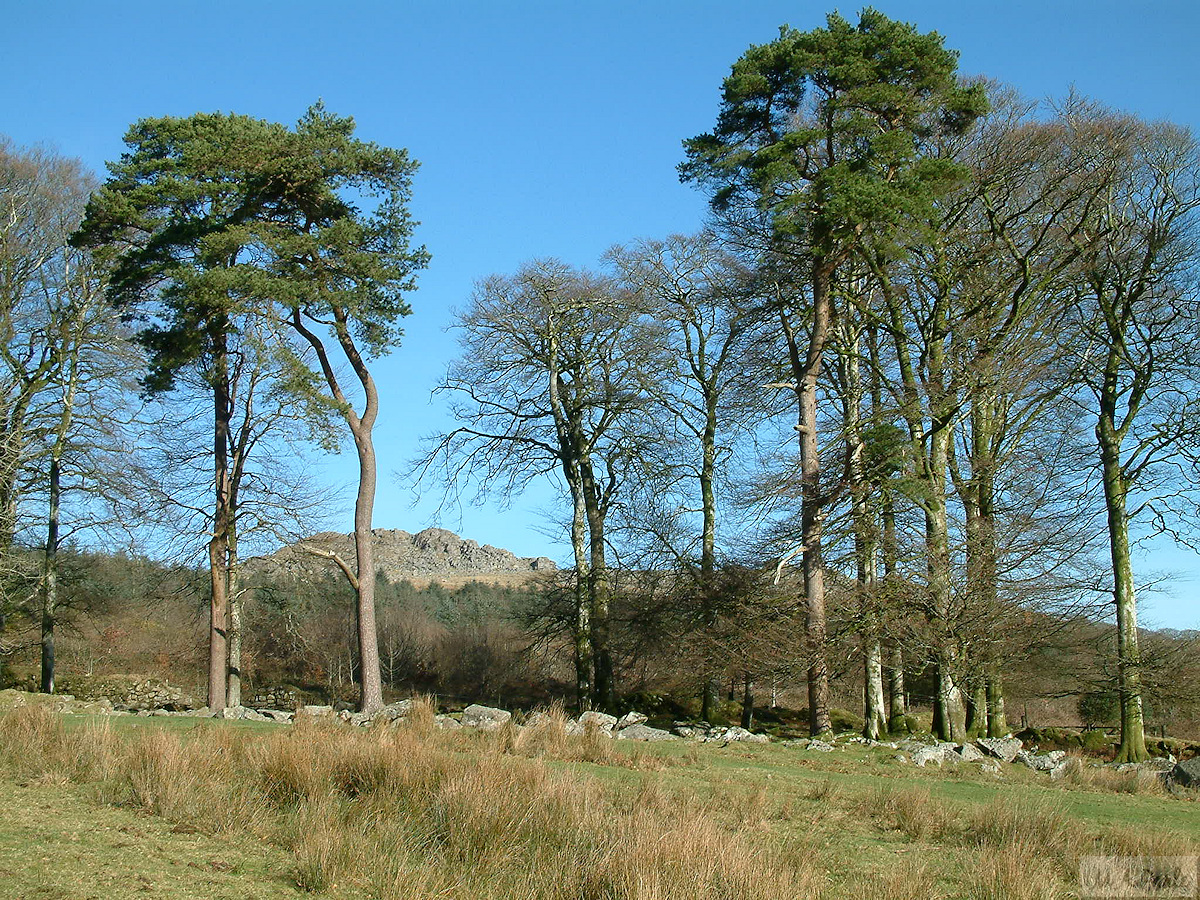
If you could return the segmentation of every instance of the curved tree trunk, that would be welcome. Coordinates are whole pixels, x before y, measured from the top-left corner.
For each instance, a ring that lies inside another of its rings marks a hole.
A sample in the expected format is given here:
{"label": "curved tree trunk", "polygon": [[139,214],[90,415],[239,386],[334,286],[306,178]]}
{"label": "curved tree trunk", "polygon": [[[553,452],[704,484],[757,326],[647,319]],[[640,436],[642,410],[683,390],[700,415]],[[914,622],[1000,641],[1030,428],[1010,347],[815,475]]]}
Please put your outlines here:
{"label": "curved tree trunk", "polygon": [[375,604],[375,574],[372,520],[377,477],[376,463],[370,423],[354,430],[355,445],[358,453],[360,475],[354,516],[358,583],[357,598],[357,618],[362,690],[360,705],[360,711],[371,713],[383,707],[382,684],[378,646]]}

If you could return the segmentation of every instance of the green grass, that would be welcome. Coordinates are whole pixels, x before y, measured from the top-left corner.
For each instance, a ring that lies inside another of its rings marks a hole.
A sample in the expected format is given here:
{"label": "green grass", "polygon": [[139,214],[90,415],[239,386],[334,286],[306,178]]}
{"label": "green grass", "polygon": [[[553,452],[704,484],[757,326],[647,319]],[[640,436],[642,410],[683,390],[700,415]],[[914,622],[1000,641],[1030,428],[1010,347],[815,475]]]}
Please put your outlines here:
{"label": "green grass", "polygon": [[312,892],[334,897],[560,898],[564,900],[664,900],[669,897],[757,900],[776,897],[1037,900],[1071,897],[1081,854],[1180,855],[1200,848],[1200,809],[1195,800],[1151,793],[1117,793],[1092,784],[1053,782],[1020,766],[1006,766],[1000,779],[972,765],[922,770],[894,760],[892,751],[856,746],[825,755],[777,745],[632,744],[599,737],[568,738],[558,729],[488,734],[435,732],[429,720],[398,731],[365,731],[331,723],[300,726],[158,717],[51,717],[27,709],[0,720],[0,897],[270,897]]}
{"label": "green grass", "polygon": [[214,836],[175,828],[163,819],[91,801],[87,792],[44,781],[22,784],[0,778],[0,897],[24,900],[120,900],[138,898],[222,898],[254,900],[302,895],[290,878],[291,860],[283,850],[234,835]]}

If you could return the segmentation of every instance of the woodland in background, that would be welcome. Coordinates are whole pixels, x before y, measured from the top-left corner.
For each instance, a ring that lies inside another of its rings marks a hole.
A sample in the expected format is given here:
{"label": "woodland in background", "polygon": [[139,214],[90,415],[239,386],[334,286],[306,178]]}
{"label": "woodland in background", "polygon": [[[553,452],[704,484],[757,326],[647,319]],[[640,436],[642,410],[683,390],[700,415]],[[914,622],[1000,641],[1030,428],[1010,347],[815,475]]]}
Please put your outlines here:
{"label": "woodland in background", "polygon": [[[541,580],[519,587],[472,582],[456,587],[379,579],[377,583],[380,658],[385,697],[392,699],[426,692],[450,708],[478,701],[521,710],[542,707],[570,696],[574,687],[568,637],[553,619],[571,617],[570,583]],[[58,649],[63,691],[84,693],[107,684],[127,685],[130,674],[168,681],[203,703],[208,605],[206,571],[117,556],[66,554]],[[715,648],[703,649],[679,619],[678,609],[664,608],[644,591],[621,589],[614,610],[615,669],[623,689],[620,710],[637,709],[663,722],[701,718],[701,698],[695,693],[695,675],[702,656],[717,663],[720,689],[709,714],[713,723],[743,723],[749,700],[753,727],[793,734],[807,732],[804,658],[785,637],[803,622],[803,611],[793,605],[774,626],[779,643],[766,644],[762,622],[726,620],[727,637]],[[263,691],[284,687],[315,703],[354,703],[358,696],[358,657],[350,588],[333,571],[324,580],[252,579],[245,606],[244,687],[247,701]],[[1021,667],[1008,674],[1012,727],[1116,728],[1119,713],[1111,663],[1112,628],[1085,618],[1064,621],[1033,613],[1013,635],[1031,648]],[[1147,733],[1200,741],[1200,644],[1194,632],[1143,631],[1147,664]],[[855,608],[835,591],[831,614],[833,719],[838,729],[862,730],[863,668]],[[906,698],[916,718],[900,728],[928,728],[936,682],[929,666],[906,671]],[[0,687],[36,688],[39,670],[37,641],[5,655]]]}
{"label": "woodland in background", "polygon": [[[292,679],[339,696],[353,682],[364,711],[383,704],[383,685],[534,699],[569,695],[578,707],[616,711],[636,696],[662,693],[706,720],[761,706],[801,684],[811,734],[835,729],[835,700],[851,708],[868,738],[912,727],[910,702],[931,704],[931,730],[944,739],[1008,732],[1026,699],[1083,697],[1083,719],[1119,721],[1122,761],[1146,758],[1145,726],[1194,718],[1196,638],[1139,631],[1132,547],[1150,533],[1189,539],[1200,469],[1200,335],[1196,326],[1200,152],[1188,130],[1107,110],[1078,96],[1036,105],[995,82],[963,79],[942,38],[871,11],[748,49],[725,80],[714,130],[686,140],[680,174],[712,199],[704,231],[613,247],[596,272],[542,257],[481,281],[457,321],[462,351],[438,387],[458,421],[407,468],[420,489],[510,499],[536,478],[559,488],[573,563],[562,581],[522,595],[437,599],[376,580],[370,539],[377,466],[371,433],[384,396],[409,387],[374,383],[370,361],[394,348],[426,250],[411,245],[411,158],[354,137],[354,122],[315,105],[292,127],[222,113],[140,120],[101,186],[74,161],[2,145],[0,251],[3,443],[0,447],[0,638],[6,662],[38,649],[41,689],[55,691],[56,636],[75,605],[129,617],[131,590],[169,627],[158,668],[206,666],[209,707],[239,706],[243,681]],[[247,557],[315,530],[324,498],[282,463],[307,441],[332,450],[350,436],[360,465],[353,561],[324,553],[338,579],[315,585],[255,585]],[[109,566],[153,570],[155,587],[86,589]],[[198,605],[209,615],[200,648],[186,636]],[[96,656],[91,637],[73,649],[72,666]],[[206,587],[192,585],[198,552],[207,556]],[[178,566],[132,562],[147,548]],[[128,558],[82,551],[128,546]]]}

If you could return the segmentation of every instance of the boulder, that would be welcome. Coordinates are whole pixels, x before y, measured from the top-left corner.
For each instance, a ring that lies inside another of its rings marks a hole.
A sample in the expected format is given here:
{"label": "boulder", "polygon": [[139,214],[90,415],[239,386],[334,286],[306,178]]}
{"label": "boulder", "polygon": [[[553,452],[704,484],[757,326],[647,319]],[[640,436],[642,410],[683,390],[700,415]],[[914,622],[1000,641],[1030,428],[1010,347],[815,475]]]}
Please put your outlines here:
{"label": "boulder", "polygon": [[374,720],[389,723],[405,717],[409,714],[414,703],[413,699],[409,698],[389,704],[383,707],[374,714]]}
{"label": "boulder", "polygon": [[[234,707],[227,707],[212,714],[212,717],[231,720],[269,721],[268,717],[260,713],[256,710],[240,706]],[[151,711],[146,710],[139,713],[140,714],[152,715]]]}
{"label": "boulder", "polygon": [[723,736],[723,740],[734,742],[761,743],[765,743],[769,742],[769,737],[764,734],[753,733],[746,729],[737,726],[733,726],[728,729]]}
{"label": "boulder", "polygon": [[963,761],[970,762],[986,759],[987,757],[977,747],[970,743],[966,743],[958,747],[954,750]]}
{"label": "boulder", "polygon": [[465,727],[473,727],[488,731],[499,729],[512,718],[511,712],[475,704],[471,704],[463,711],[461,724]]}
{"label": "boulder", "polygon": [[579,725],[586,729],[588,726],[610,733],[617,724],[618,720],[616,717],[599,711],[589,710],[580,715],[577,721]]}
{"label": "boulder", "polygon": [[1178,762],[1170,771],[1169,776],[1170,783],[1185,788],[1200,789],[1200,756]]}
{"label": "boulder", "polygon": [[979,738],[974,743],[981,750],[993,757],[1007,763],[1013,762],[1022,750],[1022,742],[1014,737],[1006,737],[1002,738]]}
{"label": "boulder", "polygon": [[615,724],[615,728],[619,730],[638,725],[643,725],[648,719],[647,715],[634,711],[630,711],[620,718]]}
{"label": "boulder", "polygon": [[292,721],[294,717],[294,713],[288,711],[273,709],[261,709],[257,711],[265,717],[274,721],[286,723]]}
{"label": "boulder", "polygon": [[665,730],[651,727],[638,723],[624,728],[616,733],[616,738],[620,740],[656,741],[678,740],[676,736]]}
{"label": "boulder", "polygon": [[784,742],[784,745],[815,752],[831,752],[835,749],[834,745],[828,742],[817,739],[803,738],[804,739],[791,740]]}
{"label": "boulder", "polygon": [[333,714],[333,707],[329,705],[304,705],[298,710],[298,714],[313,716],[329,716]]}
{"label": "boulder", "polygon": [[926,746],[913,750],[911,758],[912,762],[919,767],[924,767],[930,763],[934,763],[940,767],[946,760],[945,752],[942,748],[935,746]]}
{"label": "boulder", "polygon": [[706,733],[706,727],[684,722],[675,722],[672,729],[673,733],[680,737],[693,738],[702,738]]}
{"label": "boulder", "polygon": [[1023,750],[1017,755],[1016,760],[1022,762],[1030,768],[1036,771],[1051,772],[1061,768],[1065,769],[1066,752],[1060,750],[1050,751],[1044,754],[1033,754]]}
{"label": "boulder", "polygon": [[526,718],[525,723],[526,727],[536,728],[540,727],[544,727],[548,725],[552,722],[552,718],[549,713],[543,710],[537,710],[532,713]]}
{"label": "boulder", "polygon": [[439,714],[435,716],[434,721],[436,727],[440,730],[457,730],[462,728],[463,724],[456,719],[448,715]]}

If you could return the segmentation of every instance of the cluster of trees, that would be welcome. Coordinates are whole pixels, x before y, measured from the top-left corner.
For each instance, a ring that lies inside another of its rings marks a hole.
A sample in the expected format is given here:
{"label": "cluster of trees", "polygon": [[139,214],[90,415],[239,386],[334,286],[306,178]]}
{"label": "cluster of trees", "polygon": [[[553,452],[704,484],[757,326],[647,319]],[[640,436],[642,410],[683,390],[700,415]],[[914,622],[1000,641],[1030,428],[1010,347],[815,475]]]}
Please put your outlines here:
{"label": "cluster of trees", "polygon": [[[368,360],[396,344],[415,274],[428,263],[425,249],[409,246],[413,226],[407,207],[414,164],[405,153],[357,140],[353,120],[330,114],[318,103],[292,128],[236,115],[214,114],[140,120],[126,135],[127,150],[99,187],[90,184],[76,163],[4,147],[3,336],[5,437],[3,471],[4,525],[0,561],[7,569],[28,557],[13,548],[22,509],[49,509],[42,570],[23,580],[42,594],[41,602],[19,591],[17,573],[5,585],[6,604],[38,608],[52,630],[63,471],[71,471],[82,489],[111,503],[121,495],[86,462],[98,445],[109,452],[107,472],[117,473],[134,503],[104,520],[112,523],[149,522],[150,497],[191,536],[207,533],[210,608],[208,701],[214,710],[240,701],[240,557],[246,536],[304,510],[303,484],[289,481],[265,451],[305,430],[332,447],[331,419],[345,422],[361,465],[355,516],[357,560],[337,562],[356,591],[364,709],[381,706],[370,536],[376,474],[372,432],[379,408]],[[131,480],[129,460],[145,459],[117,438],[159,436],[162,460]],[[203,505],[187,476],[192,461],[207,461],[209,502]],[[208,418],[207,453],[185,446],[197,414]],[[137,406],[169,394],[150,419]],[[44,640],[43,665],[53,669],[52,638]],[[344,385],[339,359],[347,366],[358,393]],[[98,443],[85,433],[85,425],[109,439]],[[133,428],[109,434],[123,420]]]}
{"label": "cluster of trees", "polygon": [[[482,282],[458,322],[463,352],[442,383],[461,425],[433,440],[420,466],[456,487],[512,494],[532,479],[554,474],[568,501],[576,578],[572,617],[559,617],[574,646],[579,704],[614,707],[612,553],[623,553],[622,568],[654,572],[651,602],[685,603],[692,639],[718,649],[723,609],[745,610],[748,580],[729,571],[733,562],[764,570],[799,596],[811,733],[830,731],[828,591],[851,598],[864,668],[867,733],[877,737],[903,709],[905,667],[933,671],[934,730],[945,739],[1006,732],[1002,677],[1007,664],[1029,650],[1009,638],[1032,607],[1062,609],[1103,591],[1115,607],[1122,760],[1146,757],[1130,523],[1179,533],[1194,476],[1200,428],[1195,305],[1200,152],[1186,129],[1115,113],[1073,96],[1050,109],[1027,103],[1002,85],[962,79],[941,39],[867,9],[855,25],[834,14],[815,32],[782,28],[778,40],[748,49],[725,81],[716,128],[686,142],[681,175],[710,193],[713,225],[700,235],[616,247],[598,273],[543,258]],[[705,659],[697,681],[707,711],[730,652]],[[1107,537],[1107,563],[1097,563],[1098,535]],[[681,577],[665,588],[657,575],[669,567]]]}
{"label": "cluster of trees", "polygon": [[[831,640],[853,633],[862,663],[866,732],[875,737],[904,715],[904,673],[931,672],[935,730],[944,738],[1006,731],[1003,679],[1035,609],[1062,609],[1100,592],[1112,595],[1123,760],[1145,757],[1131,522],[1179,534],[1200,447],[1195,302],[1200,153],[1187,130],[1108,111],[1074,96],[1046,109],[997,84],[964,80],[941,38],[866,9],[856,25],[833,13],[824,27],[752,47],[731,68],[714,130],[686,141],[681,176],[710,194],[713,216],[706,232],[614,247],[597,273],[545,258],[482,281],[459,321],[463,352],[441,384],[460,425],[433,440],[418,468],[451,486],[511,494],[547,475],[562,487],[574,564],[570,583],[533,616],[545,636],[570,642],[579,706],[615,709],[623,665],[665,631],[691,649],[702,716],[710,718],[732,668],[745,682],[795,663],[806,673],[810,731],[830,731]],[[426,250],[411,245],[409,156],[354,138],[354,123],[314,105],[293,128],[230,114],[140,120],[125,137],[128,149],[99,187],[71,160],[0,145],[0,415],[0,569],[5,607],[41,616],[43,688],[51,691],[62,530],[126,532],[171,518],[181,533],[206,534],[210,706],[240,702],[242,559],[255,536],[319,502],[276,466],[263,475],[265,449],[308,436],[331,448],[341,422],[359,456],[354,561],[332,558],[352,588],[362,709],[383,703],[371,538],[378,390],[369,361],[393,346]],[[136,467],[129,443],[159,435],[161,460]]]}

